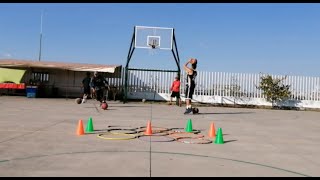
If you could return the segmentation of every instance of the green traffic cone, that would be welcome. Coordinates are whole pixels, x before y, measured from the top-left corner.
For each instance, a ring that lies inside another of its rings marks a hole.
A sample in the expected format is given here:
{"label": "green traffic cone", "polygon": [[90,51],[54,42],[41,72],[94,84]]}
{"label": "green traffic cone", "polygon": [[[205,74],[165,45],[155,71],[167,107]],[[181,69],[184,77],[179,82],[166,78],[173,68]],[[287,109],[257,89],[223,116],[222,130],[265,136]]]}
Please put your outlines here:
{"label": "green traffic cone", "polygon": [[92,117],[90,117],[87,124],[86,128],[86,132],[93,132],[94,130],[93,126]]}
{"label": "green traffic cone", "polygon": [[224,144],[223,136],[222,129],[220,128],[218,128],[218,130],[215,141],[214,143],[217,144]]}
{"label": "green traffic cone", "polygon": [[185,128],[186,132],[192,132],[193,130],[192,126],[192,122],[190,118],[187,123],[186,130]]}

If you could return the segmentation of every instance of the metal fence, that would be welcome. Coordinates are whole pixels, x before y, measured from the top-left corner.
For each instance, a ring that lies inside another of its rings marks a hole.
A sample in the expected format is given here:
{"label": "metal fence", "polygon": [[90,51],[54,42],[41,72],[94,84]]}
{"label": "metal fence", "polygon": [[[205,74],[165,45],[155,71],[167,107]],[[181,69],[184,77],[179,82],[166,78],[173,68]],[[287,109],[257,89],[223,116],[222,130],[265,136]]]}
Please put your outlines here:
{"label": "metal fence", "polygon": [[[212,72],[198,71],[198,74],[196,78],[196,86],[194,95],[203,96],[241,97],[254,98],[264,98],[263,93],[257,86],[259,86],[260,80],[264,74],[237,73],[219,72]],[[147,92],[154,91],[157,93],[161,93],[170,94],[170,88],[175,76],[178,75],[174,72],[165,72],[143,71],[129,71],[128,86],[128,92]],[[286,85],[290,85],[290,90],[292,93],[290,99],[295,100],[299,100],[320,101],[320,77],[293,76],[277,75],[270,75],[274,78],[285,78],[283,82]],[[121,78],[107,78],[109,84],[115,87],[120,91],[122,90],[124,83],[124,75],[125,71],[123,67]],[[181,94],[184,95],[186,74],[181,74]]]}

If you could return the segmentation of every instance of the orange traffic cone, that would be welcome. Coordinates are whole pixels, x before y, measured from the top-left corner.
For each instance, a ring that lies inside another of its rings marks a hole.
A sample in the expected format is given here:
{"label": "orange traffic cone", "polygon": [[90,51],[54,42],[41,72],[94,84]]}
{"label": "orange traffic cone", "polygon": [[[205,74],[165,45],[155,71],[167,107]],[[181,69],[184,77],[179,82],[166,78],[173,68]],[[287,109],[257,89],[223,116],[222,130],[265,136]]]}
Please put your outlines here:
{"label": "orange traffic cone", "polygon": [[83,124],[82,120],[79,120],[77,132],[77,135],[84,135],[84,131]]}
{"label": "orange traffic cone", "polygon": [[214,123],[212,122],[210,126],[209,135],[210,138],[214,138],[216,135]]}
{"label": "orange traffic cone", "polygon": [[151,123],[152,122],[148,121],[147,126],[147,128],[144,134],[145,135],[152,135],[152,130]]}

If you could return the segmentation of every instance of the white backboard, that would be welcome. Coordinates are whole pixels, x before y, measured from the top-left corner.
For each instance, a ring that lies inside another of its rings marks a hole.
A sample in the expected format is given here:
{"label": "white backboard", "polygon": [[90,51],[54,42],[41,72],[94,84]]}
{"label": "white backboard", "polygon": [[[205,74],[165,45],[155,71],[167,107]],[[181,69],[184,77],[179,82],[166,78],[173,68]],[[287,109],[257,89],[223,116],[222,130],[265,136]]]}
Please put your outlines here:
{"label": "white backboard", "polygon": [[140,26],[135,26],[135,35],[134,44],[135,48],[141,48],[152,49],[151,44],[155,44],[157,49],[168,50],[172,50],[173,42],[173,28],[158,27]]}

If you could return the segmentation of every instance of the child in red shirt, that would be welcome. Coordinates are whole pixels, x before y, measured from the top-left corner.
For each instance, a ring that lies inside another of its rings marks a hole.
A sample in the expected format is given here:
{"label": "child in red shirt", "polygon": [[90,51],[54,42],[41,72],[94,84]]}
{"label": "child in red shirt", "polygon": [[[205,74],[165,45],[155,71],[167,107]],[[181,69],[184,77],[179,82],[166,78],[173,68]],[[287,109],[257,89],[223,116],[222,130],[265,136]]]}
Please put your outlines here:
{"label": "child in red shirt", "polygon": [[180,82],[179,77],[175,77],[175,80],[174,80],[170,89],[171,93],[170,101],[169,105],[173,104],[172,103],[172,98],[175,97],[176,97],[179,102],[179,106],[181,107],[180,91]]}

